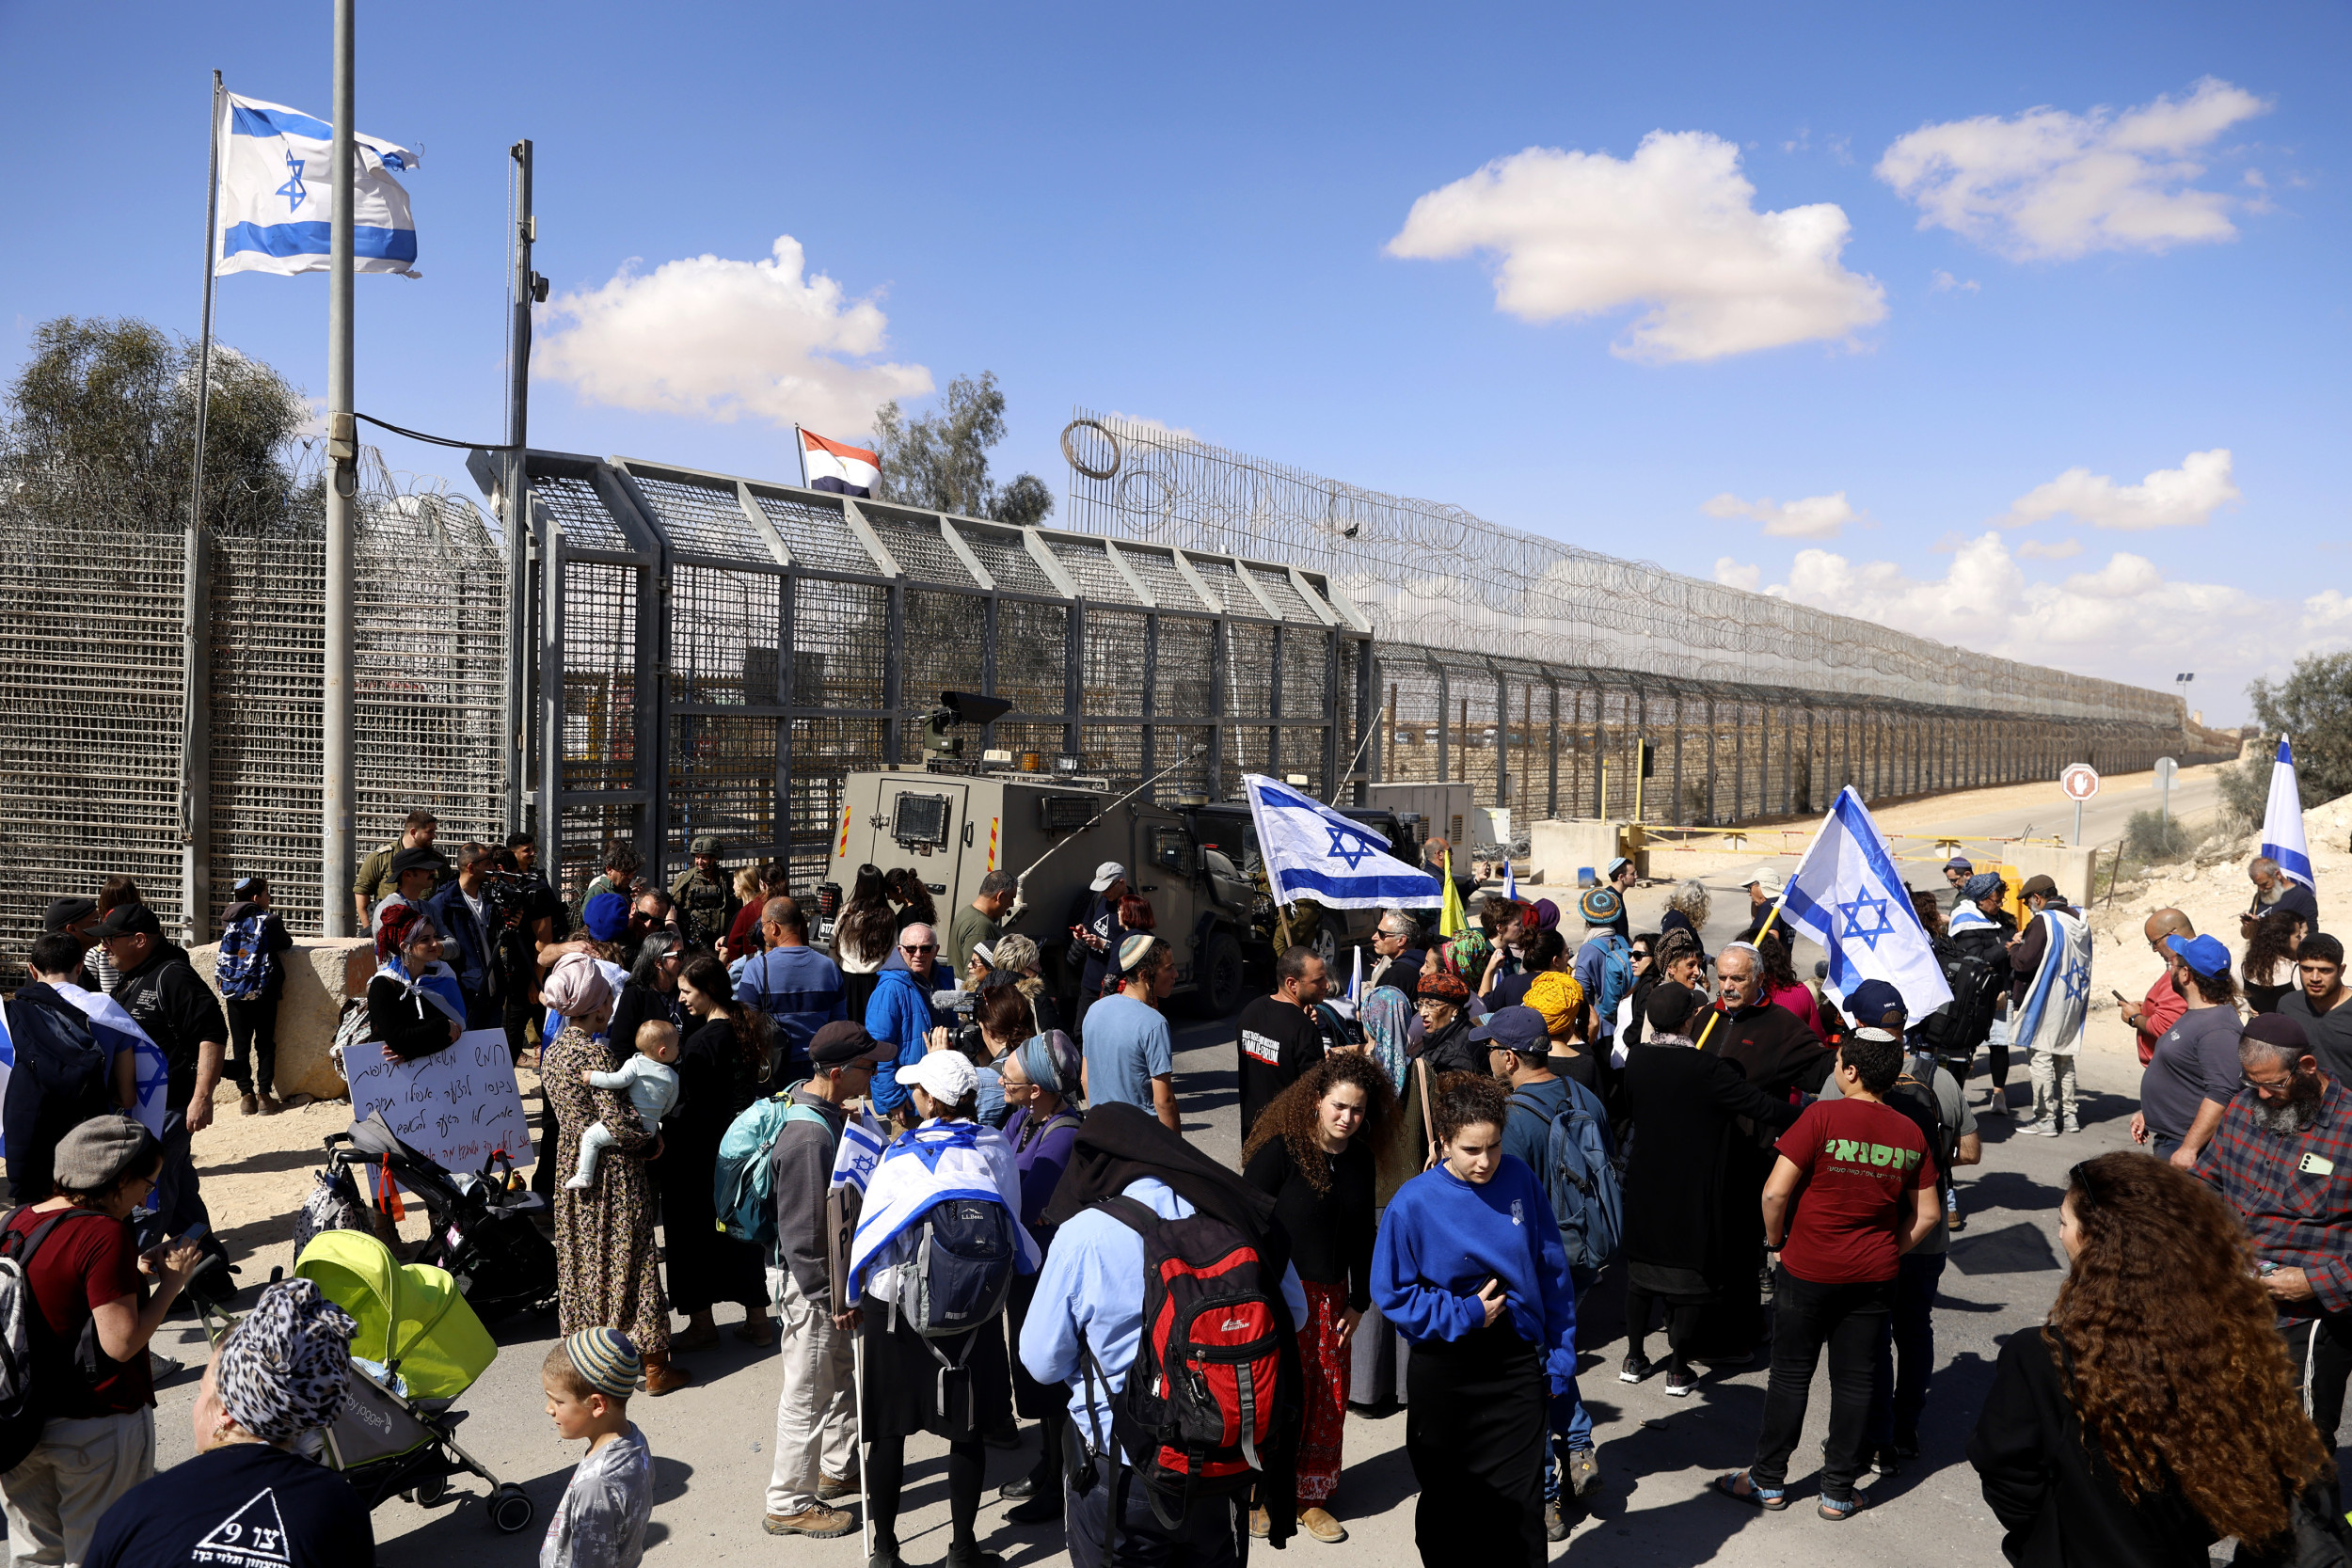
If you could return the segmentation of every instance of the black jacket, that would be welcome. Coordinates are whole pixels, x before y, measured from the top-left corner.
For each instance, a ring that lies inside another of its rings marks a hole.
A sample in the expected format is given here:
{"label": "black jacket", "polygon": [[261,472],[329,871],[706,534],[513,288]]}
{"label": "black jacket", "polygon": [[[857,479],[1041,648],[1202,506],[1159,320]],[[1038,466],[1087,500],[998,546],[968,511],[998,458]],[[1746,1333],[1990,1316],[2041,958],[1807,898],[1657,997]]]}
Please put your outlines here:
{"label": "black jacket", "polygon": [[[1711,1049],[1703,1053],[1686,1046],[1645,1044],[1629,1048],[1624,1070],[1624,1096],[1634,1126],[1623,1182],[1625,1253],[1631,1261],[1709,1274],[1725,1217],[1726,1164],[1742,1118],[1761,1133],[1775,1138],[1796,1120],[1799,1107],[1749,1083],[1735,1065]],[[1753,1210],[1735,1216],[1742,1226],[1755,1227],[1757,1214]]]}
{"label": "black jacket", "polygon": [[453,1021],[439,1007],[421,994],[412,994],[394,978],[380,974],[372,978],[366,990],[371,1037],[383,1045],[389,1057],[411,1061],[449,1048],[453,1042],[449,1030]]}
{"label": "black jacket", "polygon": [[1485,1075],[1488,1070],[1486,1047],[1469,1040],[1472,1026],[1467,1012],[1460,1012],[1445,1029],[1425,1038],[1418,1056],[1428,1063],[1431,1073],[1470,1072]]}
{"label": "black jacket", "polygon": [[212,1041],[227,1046],[228,1031],[219,1002],[209,985],[195,974],[185,950],[165,942],[138,967],[120,975],[114,999],[128,1010],[165,1054],[168,1069],[167,1109],[183,1111],[193,1098],[201,1043]]}
{"label": "black jacket", "polygon": [[2017,1568],[2204,1568],[2216,1534],[2175,1488],[2135,1504],[2125,1500],[2110,1465],[2088,1450],[2058,1370],[2058,1355],[2038,1326],[2019,1330],[2002,1347],[1994,1382],[1966,1450],[1988,1504],[2005,1528],[2004,1554]]}

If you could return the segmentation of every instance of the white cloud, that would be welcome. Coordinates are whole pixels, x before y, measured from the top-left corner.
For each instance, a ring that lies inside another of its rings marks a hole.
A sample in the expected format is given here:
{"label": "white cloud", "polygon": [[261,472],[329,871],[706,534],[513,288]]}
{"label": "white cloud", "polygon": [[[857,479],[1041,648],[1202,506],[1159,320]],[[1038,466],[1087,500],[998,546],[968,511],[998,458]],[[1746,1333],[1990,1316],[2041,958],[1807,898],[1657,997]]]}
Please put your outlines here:
{"label": "white cloud", "polygon": [[1859,515],[1848,501],[1845,491],[1779,503],[1763,497],[1751,503],[1726,492],[1710,499],[1701,509],[1711,516],[1726,519],[1743,517],[1761,522],[1766,536],[1823,540],[1837,538],[1847,523],[1859,520]]}
{"label": "white cloud", "polygon": [[2069,515],[2096,528],[2135,531],[2204,525],[2218,507],[2242,498],[2232,478],[2232,454],[2227,448],[2189,453],[2179,468],[2151,472],[2137,484],[2118,485],[2110,476],[2092,476],[2087,468],[2074,467],[2017,499],[2007,515],[1994,521],[1998,528],[2026,526],[2058,515]]}
{"label": "white cloud", "polygon": [[1619,356],[1655,362],[1702,360],[1815,340],[1845,340],[1886,316],[1883,286],[1839,264],[1851,227],[1842,209],[1831,202],[1759,213],[1735,145],[1706,133],[1655,131],[1629,159],[1547,148],[1528,148],[1418,198],[1387,251],[1404,259],[1449,259],[1482,250],[1495,253],[1497,308],[1529,322],[1547,322],[1646,306],[1611,350]]}
{"label": "white cloud", "polygon": [[1741,564],[1728,555],[1718,558],[1714,572],[1714,580],[1721,584],[1752,592],[1758,591],[1761,578],[1761,566],[1755,563]]}
{"label": "white cloud", "polygon": [[1198,433],[1186,427],[1174,426],[1153,418],[1114,411],[1108,417],[1110,420],[1138,427],[1148,434],[1184,441],[1200,442]]}
{"label": "white cloud", "polygon": [[1962,280],[1947,270],[1937,269],[1931,273],[1931,293],[1953,292],[1977,293],[1980,291],[1980,284],[1975,279]]}
{"label": "white cloud", "polygon": [[2037,539],[2027,539],[2021,544],[2016,553],[2022,558],[2057,561],[2070,559],[2080,554],[2083,548],[2078,539],[2070,538],[2058,542],[2047,542]]}
{"label": "white cloud", "polygon": [[802,245],[788,235],[776,239],[771,260],[742,261],[707,255],[669,261],[642,276],[628,263],[605,285],[561,295],[545,309],[555,329],[537,345],[537,368],[590,400],[633,410],[680,414],[730,422],[746,416],[783,427],[796,422],[844,438],[868,432],[873,412],[884,400],[916,398],[933,389],[931,373],[920,365],[871,362],[885,346],[887,319],[873,296],[850,299],[836,281],[820,273],[805,275]]}
{"label": "white cloud", "polygon": [[1989,116],[1924,126],[1895,140],[1875,166],[1877,175],[1922,210],[1918,228],[1943,227],[2013,259],[2072,259],[2095,250],[2164,250],[2172,245],[2233,239],[2233,198],[2193,185],[2206,168],[2197,156],[2233,126],[2268,109],[2267,102],[2225,82],[2207,76],[2178,103],[2168,96],[2120,113],[2103,106],[2080,116],[2042,105],[2006,119]]}

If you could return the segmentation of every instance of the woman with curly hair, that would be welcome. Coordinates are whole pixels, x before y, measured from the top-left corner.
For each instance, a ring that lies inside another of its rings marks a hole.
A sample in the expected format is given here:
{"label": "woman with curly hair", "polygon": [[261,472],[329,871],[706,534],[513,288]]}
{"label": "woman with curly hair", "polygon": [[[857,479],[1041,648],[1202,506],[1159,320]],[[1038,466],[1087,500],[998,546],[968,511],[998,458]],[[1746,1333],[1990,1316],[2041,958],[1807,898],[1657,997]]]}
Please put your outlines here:
{"label": "woman with curly hair", "polygon": [[1406,1449],[1419,1487],[1414,1533],[1424,1564],[1543,1565],[1547,1547],[1543,1493],[1549,1398],[1573,1387],[1576,1357],[1574,1295],[1560,1233],[1541,1180],[1522,1163],[1501,1152],[1508,1108],[1503,1085],[1485,1073],[1447,1075],[1437,1083],[1434,1113],[1442,1161],[1401,1188],[1380,1225],[1372,1265],[1374,1301],[1408,1341]]}
{"label": "woman with curly hair", "polygon": [[1678,884],[1669,895],[1666,909],[1660,921],[1660,936],[1677,929],[1688,932],[1703,967],[1706,959],[1701,935],[1708,918],[1711,899],[1708,890],[1699,879],[1691,878]]}
{"label": "woman with curly hair", "polygon": [[2285,994],[2296,986],[2297,978],[2296,960],[2308,927],[2299,914],[2282,912],[2278,919],[2256,921],[2241,959],[2240,970],[2247,1003],[2253,1013],[2275,1012]]}
{"label": "woman with curly hair", "polygon": [[[1289,1238],[1290,1253],[1307,1297],[1309,1314],[1297,1332],[1304,1382],[1304,1412],[1297,1460],[1298,1525],[1320,1541],[1337,1544],[1347,1532],[1326,1507],[1338,1484],[1349,1384],[1351,1338],[1371,1303],[1370,1272],[1375,1230],[1375,1163],[1396,1112],[1395,1098],[1385,1072],[1370,1056],[1352,1049],[1328,1054],[1270,1101],[1252,1126],[1243,1150],[1246,1181],[1275,1198],[1274,1218]],[[1264,1528],[1262,1510],[1252,1519],[1253,1534]]]}
{"label": "woman with curly hair", "polygon": [[[1987,1502],[2007,1530],[2003,1551],[2018,1568],[2203,1566],[2210,1544],[2233,1535],[2242,1542],[2240,1562],[2286,1552],[2292,1514],[2305,1512],[2339,1544],[2344,1534],[2330,1453],[2298,1402],[2295,1378],[2249,1243],[2225,1201],[2201,1181],[2163,1162],[2118,1151],[2074,1165],[2059,1212],[2059,1236],[2073,1264],[2043,1328],[2009,1338],[1967,1451]],[[2293,1506],[2309,1490],[2313,1495],[2306,1511]]]}

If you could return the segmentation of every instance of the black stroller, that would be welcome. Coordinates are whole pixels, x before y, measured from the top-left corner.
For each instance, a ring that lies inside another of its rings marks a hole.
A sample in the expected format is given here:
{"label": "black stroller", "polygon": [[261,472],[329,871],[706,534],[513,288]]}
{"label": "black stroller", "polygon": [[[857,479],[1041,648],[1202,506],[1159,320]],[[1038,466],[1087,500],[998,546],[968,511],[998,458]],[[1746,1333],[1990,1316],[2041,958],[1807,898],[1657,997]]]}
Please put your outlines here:
{"label": "black stroller", "polygon": [[[520,1310],[544,1308],[553,1303],[558,1290],[555,1249],[534,1222],[548,1209],[542,1196],[514,1187],[512,1163],[496,1155],[477,1173],[453,1173],[404,1142],[378,1115],[324,1139],[330,1167],[320,1173],[322,1194],[329,1202],[364,1210],[348,1167],[364,1164],[395,1178],[426,1210],[430,1232],[413,1261],[447,1270],[478,1317],[488,1323]],[[297,1252],[309,1239],[315,1224],[297,1227]]]}

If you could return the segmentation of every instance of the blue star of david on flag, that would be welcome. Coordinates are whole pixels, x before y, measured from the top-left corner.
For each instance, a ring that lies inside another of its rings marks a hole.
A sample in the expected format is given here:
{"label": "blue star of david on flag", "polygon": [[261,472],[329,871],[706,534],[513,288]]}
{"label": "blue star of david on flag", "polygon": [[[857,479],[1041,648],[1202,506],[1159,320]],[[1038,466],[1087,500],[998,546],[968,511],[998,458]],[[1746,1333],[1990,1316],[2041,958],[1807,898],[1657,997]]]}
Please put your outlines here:
{"label": "blue star of david on flag", "polygon": [[1354,833],[1349,830],[1333,828],[1329,830],[1331,857],[1343,861],[1351,871],[1356,870],[1366,858],[1377,854],[1378,850],[1364,839],[1360,833]]}
{"label": "blue star of david on flag", "polygon": [[2090,974],[2088,967],[2080,964],[2070,964],[2063,974],[2062,982],[2066,994],[2072,1000],[2079,1000],[2087,995],[2090,982]]}
{"label": "blue star of david on flag", "polygon": [[[1881,937],[1894,935],[1896,928],[1888,914],[1888,899],[1873,896],[1866,890],[1857,899],[1836,905],[1838,911],[1847,920],[1841,936],[1862,941],[1873,953]],[[1866,915],[1875,918],[1876,925],[1867,927],[1862,923]]]}
{"label": "blue star of david on flag", "polygon": [[1270,892],[1279,903],[1311,898],[1327,909],[1371,910],[1396,907],[1418,909],[1435,907],[1442,895],[1435,877],[1394,857],[1388,840],[1376,831],[1295,788],[1263,775],[1245,774],[1244,781]]}
{"label": "blue star of david on flag", "polygon": [[272,194],[287,198],[290,214],[299,210],[308,195],[302,177],[305,160],[289,156],[286,161],[290,178]]}

